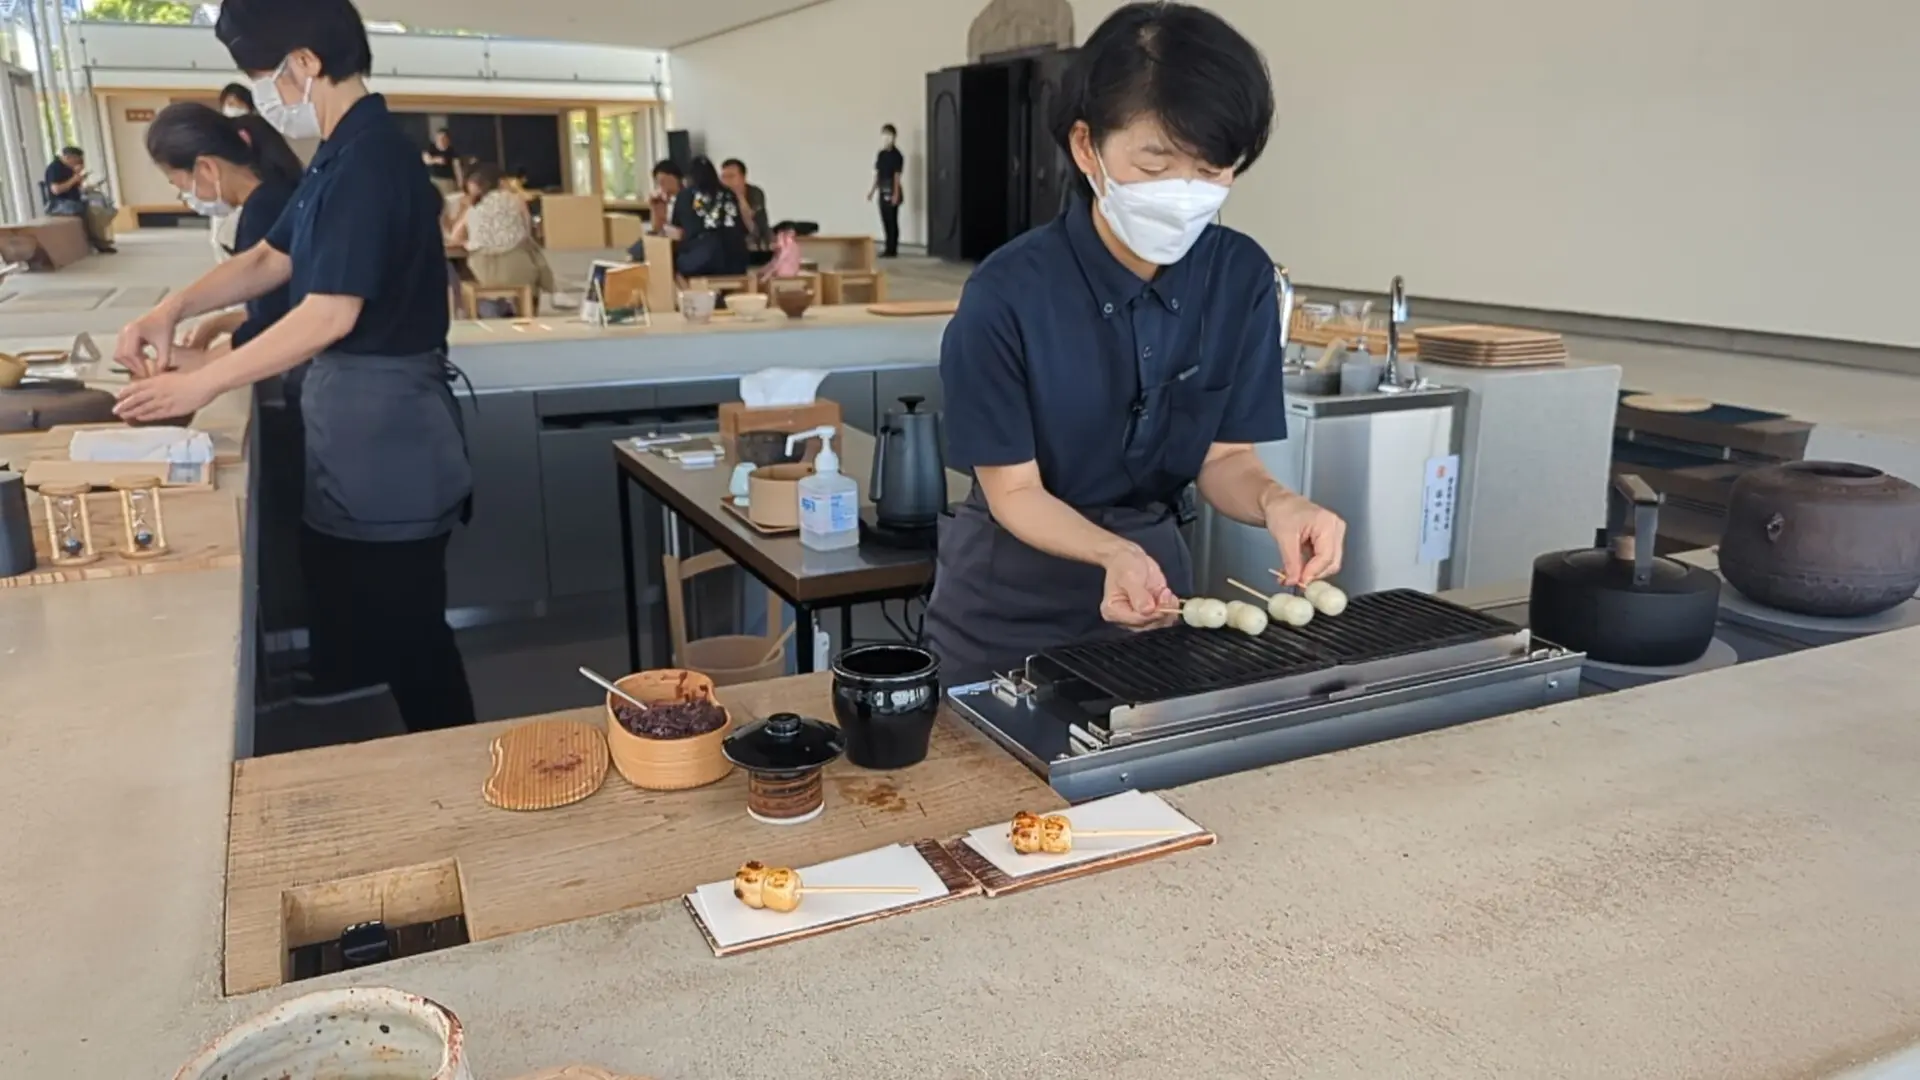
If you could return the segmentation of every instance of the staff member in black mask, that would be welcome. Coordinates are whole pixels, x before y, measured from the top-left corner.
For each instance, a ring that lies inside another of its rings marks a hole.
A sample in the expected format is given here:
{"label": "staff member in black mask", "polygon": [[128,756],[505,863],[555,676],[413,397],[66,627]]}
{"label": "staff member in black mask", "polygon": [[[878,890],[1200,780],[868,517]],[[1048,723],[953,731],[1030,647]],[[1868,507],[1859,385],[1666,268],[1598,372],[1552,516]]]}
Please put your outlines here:
{"label": "staff member in black mask", "polygon": [[[350,0],[225,0],[215,30],[238,66],[252,76],[259,113],[290,139],[324,139],[288,209],[265,240],[172,296],[121,334],[115,355],[143,377],[122,392],[118,413],[133,421],[192,414],[220,394],[313,360],[301,392],[305,451],[302,569],[312,597],[313,634],[347,638],[315,653],[355,656],[357,673],[389,684],[410,731],[472,723],[473,705],[462,661],[445,617],[447,549],[451,531],[468,514],[471,474],[446,351],[448,327],[439,196],[382,98],[364,85],[373,61],[365,26]],[[194,372],[166,372],[175,327],[182,318],[228,307],[290,284],[294,309],[251,341]]]}
{"label": "staff member in black mask", "polygon": [[1288,579],[1302,585],[1339,570],[1345,527],[1338,517],[1275,483],[1252,446],[1286,437],[1274,263],[1253,239],[1213,223],[1236,178],[1254,165],[1268,140],[1275,104],[1269,72],[1256,49],[1215,13],[1180,3],[1133,3],[1119,9],[1091,35],[1064,80],[1053,132],[1083,177],[1083,186],[1059,219],[1000,248],[973,274],[944,339],[941,364],[952,465],[975,475],[974,493],[943,525],[927,631],[949,685],[987,678],[1041,649],[1169,622],[1164,610],[1192,594],[1191,556],[1178,530],[1189,485],[1225,516],[1269,530]]}

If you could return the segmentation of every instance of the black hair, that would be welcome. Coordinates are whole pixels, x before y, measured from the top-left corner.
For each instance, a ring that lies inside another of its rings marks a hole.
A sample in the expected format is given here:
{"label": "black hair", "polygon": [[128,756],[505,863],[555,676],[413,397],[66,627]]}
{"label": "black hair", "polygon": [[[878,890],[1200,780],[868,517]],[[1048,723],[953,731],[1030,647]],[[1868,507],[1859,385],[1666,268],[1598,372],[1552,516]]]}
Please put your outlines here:
{"label": "black hair", "polygon": [[436,135],[444,135],[451,136],[451,130],[447,127],[441,127],[436,130]]}
{"label": "black hair", "polygon": [[497,165],[490,163],[480,163],[465,173],[465,185],[479,185],[483,192],[490,193],[500,187],[505,177],[505,171]]}
{"label": "black hair", "polygon": [[741,159],[735,158],[729,158],[722,162],[722,168],[730,167],[735,169],[740,172],[743,177],[748,175],[748,167]]}
{"label": "black hair", "polygon": [[261,181],[276,181],[289,186],[297,185],[305,168],[284,137],[262,117],[252,114],[230,118],[207,106],[190,102],[178,102],[163,109],[150,124],[146,138],[146,151],[157,165],[189,172],[201,157],[215,157],[250,169]]}
{"label": "black hair", "polygon": [[219,100],[223,103],[231,99],[242,103],[250,113],[258,110],[255,99],[250,88],[246,85],[237,82],[228,84],[220,91]]}
{"label": "black hair", "polygon": [[679,164],[671,159],[662,159],[653,166],[650,175],[654,177],[667,176],[684,180],[685,175]]}
{"label": "black hair", "polygon": [[80,147],[74,146],[65,146],[60,152],[60,157],[85,157],[84,151]]}
{"label": "black hair", "polygon": [[228,49],[237,68],[252,73],[274,71],[292,53],[302,48],[312,51],[321,63],[321,76],[335,82],[372,73],[371,47],[365,24],[351,0],[223,0],[216,24],[216,36]]}
{"label": "black hair", "polygon": [[719,191],[722,185],[716,168],[710,158],[701,156],[691,159],[687,175],[687,183],[694,191],[709,194]]}
{"label": "black hair", "polygon": [[897,129],[892,123],[884,124],[881,130],[885,134],[897,136]]}
{"label": "black hair", "polygon": [[[1071,135],[1076,123],[1087,122],[1096,147],[1110,134],[1143,116],[1154,116],[1177,145],[1216,167],[1247,171],[1259,159],[1268,141],[1276,109],[1271,75],[1259,51],[1219,15],[1195,5],[1171,2],[1135,2],[1119,8],[1096,29],[1072,61],[1062,82],[1051,126],[1058,145],[1071,157]],[[1093,181],[1082,175],[1082,190],[1091,196]]]}

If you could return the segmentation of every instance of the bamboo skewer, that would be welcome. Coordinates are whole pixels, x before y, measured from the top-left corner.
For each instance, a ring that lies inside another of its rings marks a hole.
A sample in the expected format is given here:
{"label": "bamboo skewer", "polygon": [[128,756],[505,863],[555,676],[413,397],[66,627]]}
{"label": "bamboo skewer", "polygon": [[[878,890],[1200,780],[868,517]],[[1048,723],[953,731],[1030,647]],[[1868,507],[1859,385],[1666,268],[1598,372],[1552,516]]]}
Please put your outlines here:
{"label": "bamboo skewer", "polygon": [[[1069,819],[1061,815],[1052,815],[1044,818],[1024,811],[1015,816],[1010,827],[1009,839],[1017,854],[1066,854],[1072,851],[1076,833]],[[1182,835],[1181,830],[1151,830],[1124,829],[1120,830],[1088,830],[1076,834],[1082,838],[1168,838]]]}
{"label": "bamboo skewer", "polygon": [[749,908],[771,910],[783,914],[797,910],[804,895],[920,895],[921,889],[911,886],[806,886],[798,872],[787,868],[769,868],[757,862],[747,862],[736,872],[733,891],[737,899]]}
{"label": "bamboo skewer", "polygon": [[1264,603],[1270,603],[1272,598],[1270,594],[1263,593],[1237,580],[1230,578],[1226,582],[1231,586],[1259,599]]}

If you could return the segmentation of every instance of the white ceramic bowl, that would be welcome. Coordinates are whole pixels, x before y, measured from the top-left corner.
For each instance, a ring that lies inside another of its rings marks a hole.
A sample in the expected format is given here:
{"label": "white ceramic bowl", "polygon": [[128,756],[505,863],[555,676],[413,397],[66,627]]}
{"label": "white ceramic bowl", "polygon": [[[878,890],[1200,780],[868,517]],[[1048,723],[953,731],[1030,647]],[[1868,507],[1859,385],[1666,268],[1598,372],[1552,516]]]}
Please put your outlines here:
{"label": "white ceramic bowl", "polygon": [[769,304],[769,297],[764,294],[735,293],[727,296],[727,308],[740,318],[748,320],[757,320],[766,314]]}

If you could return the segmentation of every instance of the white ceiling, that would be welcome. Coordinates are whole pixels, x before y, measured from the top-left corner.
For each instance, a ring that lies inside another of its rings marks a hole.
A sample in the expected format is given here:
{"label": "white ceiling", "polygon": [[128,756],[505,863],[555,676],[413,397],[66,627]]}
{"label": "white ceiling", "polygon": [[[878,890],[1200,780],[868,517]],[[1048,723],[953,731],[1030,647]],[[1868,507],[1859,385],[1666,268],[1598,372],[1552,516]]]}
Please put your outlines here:
{"label": "white ceiling", "polygon": [[829,0],[537,0],[359,0],[358,5],[365,19],[398,22],[410,27],[464,30],[510,36],[669,49]]}

